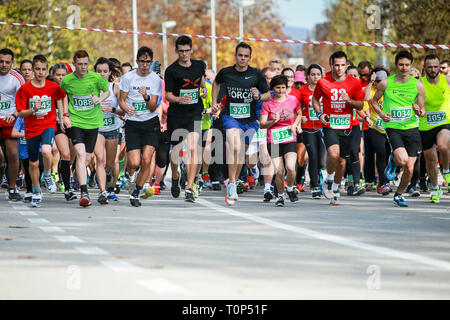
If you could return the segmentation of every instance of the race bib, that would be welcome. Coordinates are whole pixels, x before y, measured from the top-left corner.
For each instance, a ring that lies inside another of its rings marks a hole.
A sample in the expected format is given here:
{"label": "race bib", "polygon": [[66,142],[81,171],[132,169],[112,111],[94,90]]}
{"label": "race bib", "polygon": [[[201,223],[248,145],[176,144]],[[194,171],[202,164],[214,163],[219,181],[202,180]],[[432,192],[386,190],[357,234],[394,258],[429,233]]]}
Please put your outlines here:
{"label": "race bib", "polygon": [[11,108],[11,102],[9,101],[0,101],[0,118],[3,118],[13,113],[13,111]]}
{"label": "race bib", "polygon": [[262,142],[262,141],[266,141],[267,135],[267,129],[259,129],[256,133],[253,139],[253,141]]}
{"label": "race bib", "polygon": [[181,89],[180,92],[180,97],[182,97],[186,95],[189,95],[191,98],[191,102],[188,104],[194,104],[198,103],[199,97],[199,90],[198,88],[196,89]]}
{"label": "race bib", "polygon": [[92,97],[93,96],[73,96],[73,106],[75,110],[83,110],[81,111],[88,110],[92,109],[96,106],[93,104]]}
{"label": "race bib", "polygon": [[426,113],[427,119],[427,125],[432,126],[438,125],[446,122],[446,111],[444,110],[440,110],[442,111],[438,111],[428,112]]}
{"label": "race bib", "polygon": [[230,103],[230,116],[236,119],[250,118],[250,106],[249,104],[241,103]]}
{"label": "race bib", "polygon": [[377,117],[375,124],[376,128],[380,129],[378,130],[382,130],[384,131],[385,129],[383,124],[384,122],[381,117]]}
{"label": "race bib", "polygon": [[309,108],[309,119],[315,121],[315,120],[319,120],[315,111],[314,108],[310,107]]}
{"label": "race bib", "polygon": [[113,126],[115,123],[115,116],[111,116],[113,117],[104,117],[104,125],[102,126],[106,127]]}
{"label": "race bib", "polygon": [[[36,112],[36,116],[44,116],[48,114],[51,110],[51,97],[45,97],[47,96],[40,98],[40,102],[41,106],[39,110]],[[34,108],[39,98],[32,98],[34,99],[30,99],[30,103],[29,105],[30,109]]]}
{"label": "race bib", "polygon": [[330,128],[335,129],[341,129],[339,130],[345,129],[349,129],[351,126],[351,116],[350,114],[346,114],[340,115],[331,114],[330,117]]}
{"label": "race bib", "polygon": [[391,122],[403,122],[411,120],[412,112],[412,108],[411,106],[407,106],[405,107],[395,107],[391,108]]}
{"label": "race bib", "polygon": [[274,144],[278,144],[283,143],[290,142],[294,140],[293,134],[290,126],[279,128],[270,130],[272,135],[272,140]]}
{"label": "race bib", "polygon": [[133,109],[134,107],[135,114],[139,114],[149,110],[149,109],[145,101],[141,101],[137,102],[133,102],[132,104]]}

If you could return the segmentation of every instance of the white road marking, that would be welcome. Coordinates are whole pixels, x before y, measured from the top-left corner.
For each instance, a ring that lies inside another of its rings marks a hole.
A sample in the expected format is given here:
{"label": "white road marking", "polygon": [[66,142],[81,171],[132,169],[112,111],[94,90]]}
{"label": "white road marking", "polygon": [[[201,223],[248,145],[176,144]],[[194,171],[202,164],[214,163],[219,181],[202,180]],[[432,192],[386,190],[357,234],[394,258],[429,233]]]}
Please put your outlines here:
{"label": "white road marking", "polygon": [[68,235],[70,236],[54,236],[57,240],[61,242],[74,243],[80,243],[84,242],[83,240],[75,236],[74,236]]}
{"label": "white road marking", "polygon": [[299,234],[345,246],[359,249],[393,257],[407,260],[422,264],[431,266],[446,270],[450,270],[450,262],[436,259],[416,254],[401,251],[384,247],[377,246],[351,240],[345,238],[324,233],[305,228],[290,225],[278,222],[265,218],[244,213],[225,207],[219,205],[203,199],[198,199],[195,201],[202,205],[220,212],[239,217],[275,228],[292,232]]}
{"label": "white road marking", "polygon": [[38,214],[33,211],[19,211],[19,214],[23,216],[38,216]]}
{"label": "white road marking", "polygon": [[43,231],[49,233],[55,232],[57,233],[61,233],[65,232],[65,230],[59,227],[55,226],[49,226],[47,227],[38,227]]}
{"label": "white road marking", "polygon": [[101,261],[101,263],[111,269],[115,272],[143,272],[143,269],[125,261]]}
{"label": "white road marking", "polygon": [[186,296],[191,296],[194,294],[190,290],[186,289],[175,284],[166,279],[162,278],[157,278],[155,279],[142,279],[137,281],[138,284],[144,287],[149,290],[154,292],[157,294],[176,294]]}
{"label": "white road marking", "polygon": [[75,247],[76,250],[83,254],[88,255],[110,255],[110,253],[98,247],[93,246],[89,246],[87,247]]}
{"label": "white road marking", "polygon": [[16,210],[30,210],[30,208],[22,204],[17,204],[13,202],[9,201],[11,202],[9,202],[13,209]]}
{"label": "white road marking", "polygon": [[37,224],[46,224],[50,223],[47,219],[39,218],[29,218],[31,219],[27,219],[30,223]]}

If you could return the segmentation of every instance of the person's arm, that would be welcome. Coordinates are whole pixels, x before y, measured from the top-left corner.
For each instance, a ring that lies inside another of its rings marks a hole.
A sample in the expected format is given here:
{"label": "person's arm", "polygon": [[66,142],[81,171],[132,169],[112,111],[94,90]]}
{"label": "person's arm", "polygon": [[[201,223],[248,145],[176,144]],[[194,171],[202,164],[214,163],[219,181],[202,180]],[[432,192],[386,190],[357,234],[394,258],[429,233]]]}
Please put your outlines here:
{"label": "person's arm", "polygon": [[422,82],[418,81],[417,84],[418,95],[416,99],[416,103],[413,103],[413,109],[416,115],[420,117],[421,117],[425,116],[426,112],[425,107],[425,91],[424,86]]}
{"label": "person's arm", "polygon": [[222,109],[221,105],[217,101],[220,88],[220,84],[218,83],[214,80],[213,82],[212,91],[212,100],[211,102],[212,112],[215,113],[221,110]]}
{"label": "person's arm", "polygon": [[382,119],[385,122],[389,122],[391,117],[390,113],[384,114],[378,102],[384,94],[385,91],[387,87],[388,80],[384,78],[377,86],[376,92],[373,96],[371,101],[372,107],[375,111]]}
{"label": "person's arm", "polygon": [[291,128],[292,131],[294,131],[294,130],[301,134],[302,130],[302,127],[301,129],[300,123],[302,120],[302,111],[301,107],[297,109],[296,116],[296,117],[294,122]]}
{"label": "person's arm", "polygon": [[127,114],[131,117],[134,113],[134,109],[129,108],[126,102],[126,100],[128,96],[128,92],[127,92],[120,90],[120,94],[118,102],[121,109],[118,114],[121,114],[123,111],[123,115]]}
{"label": "person's arm", "polygon": [[108,90],[104,91],[100,96],[100,97],[93,96],[92,98],[92,102],[95,104],[99,104],[105,100],[110,96],[110,91]]}
{"label": "person's arm", "polygon": [[11,137],[14,138],[23,138],[25,137],[25,133],[23,132],[18,131],[16,128],[13,128],[11,132]]}

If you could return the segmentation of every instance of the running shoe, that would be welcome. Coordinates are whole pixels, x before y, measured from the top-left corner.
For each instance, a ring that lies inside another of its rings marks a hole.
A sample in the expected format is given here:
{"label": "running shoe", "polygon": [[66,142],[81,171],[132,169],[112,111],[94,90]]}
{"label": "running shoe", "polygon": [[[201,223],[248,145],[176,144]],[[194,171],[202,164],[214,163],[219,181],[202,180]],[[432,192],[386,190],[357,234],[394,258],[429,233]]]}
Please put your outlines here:
{"label": "running shoe", "polygon": [[226,185],[227,193],[226,191],[225,201],[228,206],[230,206],[234,205],[236,200],[233,197],[233,190],[234,188],[233,183],[229,183]]}
{"label": "running shoe", "polygon": [[24,198],[23,196],[23,201],[27,203],[32,201],[32,197],[33,193],[25,193]]}
{"label": "running shoe", "polygon": [[180,195],[181,190],[180,187],[179,183],[180,181],[180,172],[178,175],[178,179],[172,179],[171,193],[174,198],[178,198]]}
{"label": "running shoe", "polygon": [[295,202],[299,200],[294,190],[290,191],[286,191],[289,198],[291,202]]}
{"label": "running shoe", "polygon": [[285,202],[284,201],[284,197],[282,196],[278,196],[278,197],[275,203],[275,206],[280,207],[284,207]]}
{"label": "running shoe", "polygon": [[392,190],[389,185],[390,184],[383,184],[385,185],[381,185],[377,186],[377,193],[382,195],[384,196],[389,194]]}
{"label": "running shoe", "polygon": [[117,195],[116,195],[114,191],[110,191],[107,196],[108,200],[117,201],[119,201],[119,199]]}
{"label": "running shoe", "polygon": [[394,195],[394,196],[393,200],[396,205],[400,207],[408,207],[408,203],[405,200],[403,196],[404,195],[398,194],[400,195]]}
{"label": "running shoe", "polygon": [[140,207],[142,205],[139,198],[139,195],[135,196],[134,195],[130,195],[130,204],[134,207]]}
{"label": "running shoe", "polygon": [[324,182],[322,186],[322,192],[325,197],[330,200],[333,198],[333,193],[332,188],[333,182],[332,180],[328,180]]}
{"label": "running shoe", "polygon": [[256,182],[255,178],[249,175],[247,178],[247,182],[250,189],[255,189],[256,187]]}
{"label": "running shoe", "polygon": [[350,196],[354,196],[354,186],[352,185],[353,186],[348,186],[347,191],[347,195]]}
{"label": "running shoe", "polygon": [[82,193],[81,196],[80,203],[79,201],[80,206],[85,207],[91,206],[92,204],[90,200],[89,194],[87,193]]}
{"label": "running shoe", "polygon": [[42,193],[33,193],[31,202],[31,206],[34,207],[38,208],[41,207],[42,195]]}
{"label": "running shoe", "polygon": [[335,206],[341,205],[340,204],[340,193],[338,192],[334,193],[333,191],[333,197],[330,201],[330,205]]}
{"label": "running shoe", "polygon": [[187,189],[186,187],[185,192],[185,201],[187,202],[191,202],[191,203],[195,202],[195,191],[191,188]]}
{"label": "running shoe", "polygon": [[161,193],[160,188],[160,184],[158,183],[154,183],[153,186],[154,190],[154,194],[156,195],[160,195]]}
{"label": "running shoe", "polygon": [[420,196],[420,192],[417,190],[415,186],[412,186],[406,191],[410,193],[408,194],[412,197],[418,197]]}
{"label": "running shoe", "polygon": [[212,190],[217,191],[221,191],[222,189],[222,187],[219,181],[213,181],[212,184]]}
{"label": "running shoe", "polygon": [[391,181],[395,179],[397,166],[394,162],[394,156],[392,153],[389,157],[388,163],[385,170],[385,174],[387,181]]}
{"label": "running shoe", "polygon": [[66,191],[65,190],[64,194],[66,201],[69,201],[77,199],[77,196],[75,194],[73,189],[71,189]]}
{"label": "running shoe", "polygon": [[448,193],[450,193],[450,172],[448,173],[443,174],[443,178],[444,178],[446,185],[448,189]]}
{"label": "running shoe", "polygon": [[321,193],[319,189],[320,188],[313,188],[312,190],[311,188],[312,198],[315,199],[320,199],[321,197]]}
{"label": "running shoe", "polygon": [[426,179],[427,178],[420,178],[419,185],[419,190],[422,192],[427,192],[428,190]]}
{"label": "running shoe", "polygon": [[306,191],[303,186],[303,184],[296,184],[297,190],[300,192],[306,192]]}
{"label": "running shoe", "polygon": [[354,195],[357,196],[361,195],[366,192],[366,188],[364,186],[356,185],[354,191]]}
{"label": "running shoe", "polygon": [[109,200],[108,202],[108,194],[106,190],[104,191],[99,193],[98,200],[97,200],[101,205],[105,205],[108,204]]}
{"label": "running shoe", "polygon": [[45,176],[44,174],[44,177],[43,177],[46,188],[49,193],[56,193],[57,187],[51,175]]}
{"label": "running shoe", "polygon": [[237,190],[237,194],[242,194],[244,191],[245,187],[242,181],[240,180],[238,180],[236,186]]}
{"label": "running shoe", "polygon": [[16,188],[13,188],[8,190],[8,199],[12,201],[22,201],[23,199],[19,192]]}
{"label": "running shoe", "polygon": [[266,202],[270,202],[270,200],[274,198],[274,196],[272,192],[270,191],[265,191],[264,196],[264,200],[262,201]]}
{"label": "running shoe", "polygon": [[212,184],[210,180],[210,177],[208,173],[204,173],[202,174],[202,178],[204,185],[204,187],[211,188],[212,188]]}
{"label": "running shoe", "polygon": [[439,189],[435,190],[432,190],[430,193],[431,197],[430,198],[430,203],[439,203],[440,201],[440,196],[442,195],[442,191],[440,187]]}
{"label": "running shoe", "polygon": [[148,187],[143,189],[143,195],[142,193],[141,198],[147,199],[148,198],[154,195],[155,195],[155,188],[153,187]]}
{"label": "running shoe", "polygon": [[194,181],[192,190],[194,191],[194,197],[197,198],[199,197],[201,189],[200,191],[200,189],[197,183],[197,182]]}

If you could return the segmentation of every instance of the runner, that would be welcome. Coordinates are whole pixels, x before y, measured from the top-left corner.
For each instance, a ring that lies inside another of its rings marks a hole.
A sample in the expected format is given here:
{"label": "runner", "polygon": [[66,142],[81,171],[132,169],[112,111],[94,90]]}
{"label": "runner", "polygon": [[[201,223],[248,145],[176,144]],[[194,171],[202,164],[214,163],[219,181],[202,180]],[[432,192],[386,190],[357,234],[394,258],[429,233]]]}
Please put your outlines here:
{"label": "runner", "polygon": [[[141,206],[140,195],[144,184],[149,174],[151,161],[159,140],[160,134],[160,122],[156,111],[158,99],[162,94],[162,85],[160,77],[154,72],[150,71],[153,59],[153,49],[144,46],[139,49],[137,53],[136,60],[138,68],[130,71],[121,77],[120,84],[120,91],[119,106],[126,114],[125,134],[127,153],[127,161],[128,171],[130,175],[129,188],[131,205],[137,207]],[[140,166],[140,170],[136,178],[136,171]]]}
{"label": "runner", "polygon": [[448,60],[444,60],[441,62],[440,69],[440,73],[443,74],[447,77],[449,77],[450,75],[450,61]]}
{"label": "runner", "polygon": [[194,185],[199,169],[201,162],[201,151],[199,147],[199,142],[201,130],[201,122],[204,108],[202,100],[207,97],[207,91],[205,83],[205,75],[206,65],[203,61],[191,59],[193,51],[192,46],[192,38],[185,36],[180,36],[175,43],[175,49],[178,55],[178,59],[168,67],[165,73],[165,79],[166,99],[170,104],[167,115],[167,126],[173,148],[170,154],[170,158],[172,174],[172,182],[171,193],[174,198],[179,197],[180,191],[180,176],[178,170],[180,159],[179,155],[184,142],[186,149],[184,160],[186,166],[187,176],[187,184],[185,188],[185,201],[191,202],[195,202]]}
{"label": "runner", "polygon": [[34,76],[32,66],[32,61],[27,59],[21,61],[19,70],[25,81],[25,82],[29,82]]}
{"label": "runner", "polygon": [[93,69],[108,81],[110,96],[101,103],[104,123],[99,129],[96,143],[94,151],[96,160],[96,175],[100,192],[99,191],[98,202],[101,204],[108,204],[108,198],[115,201],[119,200],[114,191],[115,180],[113,176],[113,171],[117,153],[119,130],[122,124],[122,122],[117,114],[118,104],[118,100],[120,92],[119,86],[114,83],[112,73],[114,66],[111,61],[103,57],[99,57]]}
{"label": "runner", "polygon": [[[232,205],[238,198],[236,185],[237,179],[245,160],[243,149],[242,138],[244,133],[245,150],[247,149],[250,142],[259,127],[256,112],[256,101],[268,101],[270,98],[270,92],[264,77],[259,70],[249,66],[252,50],[249,44],[242,42],[236,45],[235,56],[236,65],[221,69],[216,78],[213,84],[212,102],[216,102],[221,84],[226,87],[227,100],[223,112],[222,120],[226,131],[226,135],[229,146],[229,152],[227,152],[227,160],[229,176],[229,182],[227,186],[227,193],[225,200],[228,205]],[[220,104],[216,104],[213,113],[221,109]]]}
{"label": "runner", "polygon": [[425,106],[426,116],[419,119],[419,127],[426,164],[427,173],[432,186],[430,203],[438,203],[442,192],[438,184],[438,175],[437,170],[438,160],[437,147],[441,159],[442,167],[442,174],[450,191],[449,149],[450,141],[450,79],[446,79],[445,75],[439,73],[440,63],[438,55],[431,54],[426,56],[424,62],[426,76],[421,79],[425,89]]}
{"label": "runner", "polygon": [[37,55],[33,58],[32,65],[34,75],[33,79],[28,82],[19,89],[16,96],[16,107],[19,113],[19,116],[24,118],[25,124],[25,137],[27,141],[27,150],[29,154],[29,171],[32,181],[32,196],[31,205],[34,207],[40,207],[42,198],[42,192],[40,186],[39,155],[40,149],[42,154],[44,169],[43,177],[47,190],[51,193],[56,193],[56,185],[51,176],[52,150],[56,128],[56,104],[58,104],[59,114],[62,115],[64,98],[66,94],[56,83],[46,79],[48,68],[48,63],[46,58],[42,55]]}
{"label": "runner", "polygon": [[[71,201],[77,199],[77,197],[74,192],[72,188],[70,183],[71,171],[70,167],[74,160],[75,156],[75,150],[72,144],[71,139],[70,132],[70,128],[65,128],[63,132],[61,125],[59,112],[57,108],[57,129],[55,135],[55,142],[58,150],[60,154],[59,169],[59,175],[62,180],[64,187],[64,196],[67,201]],[[53,66],[54,73],[53,74],[53,79],[59,86],[61,83],[64,78],[69,72],[66,65],[62,63]]]}
{"label": "runner", "polygon": [[[331,72],[319,80],[315,88],[313,96],[313,108],[323,125],[323,132],[328,154],[327,163],[327,170],[328,174],[326,182],[323,186],[323,193],[330,201],[330,205],[339,205],[340,201],[340,195],[338,190],[345,171],[345,159],[351,155],[351,146],[355,144],[360,145],[360,133],[358,124],[357,130],[353,130],[353,118],[356,110],[361,110],[363,107],[364,93],[359,80],[351,76],[346,76],[347,58],[345,52],[339,51],[331,55],[330,60]],[[323,98],[323,113],[320,109],[320,98]]]}
{"label": "runner", "polygon": [[285,67],[280,58],[274,58],[270,60],[268,65],[269,65],[270,70],[276,74],[274,75],[280,75],[282,71]]}
{"label": "runner", "polygon": [[76,71],[67,75],[61,82],[61,87],[67,94],[69,99],[68,110],[64,110],[61,120],[61,129],[63,132],[66,128],[70,128],[70,134],[76,153],[76,172],[80,186],[81,195],[80,202],[80,206],[86,207],[92,205],[89,195],[87,185],[87,173],[86,169],[90,162],[95,146],[97,138],[98,128],[103,126],[103,116],[100,103],[109,97],[110,94],[107,80],[97,73],[88,70],[90,62],[88,53],[83,50],[79,50],[74,53],[73,62]]}
{"label": "runner", "polygon": [[[386,168],[387,152],[389,149],[386,138],[386,132],[382,120],[373,107],[369,107],[370,117],[370,121],[371,125],[364,132],[364,176],[367,183],[376,183],[375,167],[377,169],[378,175],[377,193],[383,195],[383,196],[389,194],[392,190],[389,185],[389,181],[386,178],[384,172]],[[383,80],[387,79],[390,72],[382,67],[376,67],[374,70],[375,77],[374,82],[370,81],[368,85],[371,87],[371,97],[376,93],[376,86]],[[378,103],[381,106],[383,102],[382,96]]]}
{"label": "runner", "polygon": [[295,181],[297,156],[296,134],[301,132],[300,124],[301,118],[301,110],[300,105],[296,97],[285,94],[288,87],[288,79],[285,75],[274,76],[270,84],[270,89],[275,93],[270,101],[264,103],[261,112],[261,128],[268,128],[267,137],[267,146],[274,166],[276,170],[276,184],[278,196],[275,206],[284,206],[285,192],[285,172],[287,181],[286,191],[291,202],[299,201],[293,186]]}
{"label": "runner", "polygon": [[[400,183],[394,196],[393,200],[395,204],[401,207],[407,207],[408,205],[402,194],[410,181],[412,174],[415,162],[422,151],[421,141],[417,116],[421,117],[425,116],[424,102],[425,97],[424,86],[422,83],[410,75],[410,70],[413,60],[413,56],[407,51],[400,51],[395,58],[396,74],[389,77],[378,84],[377,89],[372,99],[372,106],[382,119],[385,127],[387,136],[393,153],[389,159],[388,169],[392,169],[398,166],[403,167],[403,172]],[[378,102],[383,96],[383,103],[382,110]]]}
{"label": "runner", "polygon": [[[300,90],[299,100],[302,107],[302,127],[304,143],[309,156],[308,169],[310,180],[310,189],[313,199],[320,199],[321,195],[319,180],[320,170],[324,166],[321,164],[325,148],[322,137],[322,124],[316,114],[312,105],[312,96],[318,81],[323,77],[322,70],[320,66],[316,64],[311,64],[306,71],[308,85],[303,86]],[[323,112],[322,98],[320,101],[320,110]]]}
{"label": "runner", "polygon": [[7,48],[0,49],[0,139],[2,142],[3,154],[6,155],[8,174],[8,199],[14,201],[19,201],[23,199],[16,187],[16,181],[19,169],[18,143],[16,138],[12,138],[11,135],[15,122],[18,116],[18,112],[16,111],[15,100],[16,94],[19,89],[25,82],[22,76],[16,71],[11,69],[14,63],[14,52]]}
{"label": "runner", "polygon": [[[306,168],[308,161],[308,156],[305,145],[303,139],[303,133],[297,133],[297,151],[296,180],[296,187],[299,192],[305,192],[304,186]],[[295,73],[293,69],[289,68],[284,68],[281,73],[281,74],[286,76],[288,80],[288,86],[286,92],[287,94],[292,95],[300,102],[300,91],[295,88],[294,83],[295,77]]]}

